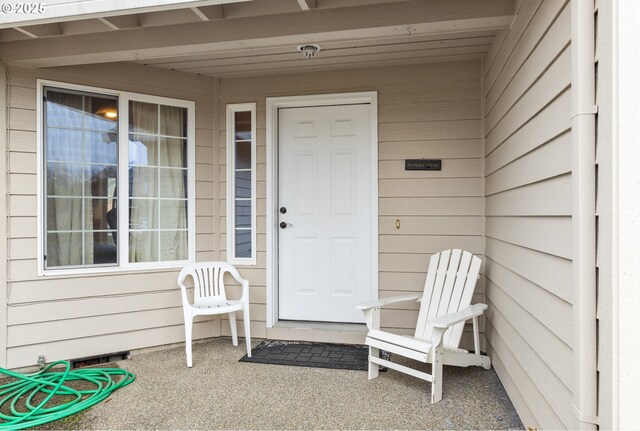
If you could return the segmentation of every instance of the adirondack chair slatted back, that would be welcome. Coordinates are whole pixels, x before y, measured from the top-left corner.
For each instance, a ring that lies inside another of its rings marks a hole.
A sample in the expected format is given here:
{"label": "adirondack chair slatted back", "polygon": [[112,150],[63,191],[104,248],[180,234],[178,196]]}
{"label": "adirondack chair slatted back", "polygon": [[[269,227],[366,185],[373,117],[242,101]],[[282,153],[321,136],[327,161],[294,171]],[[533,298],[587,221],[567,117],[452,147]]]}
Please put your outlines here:
{"label": "adirondack chair slatted back", "polygon": [[[459,249],[454,249],[435,254],[430,259],[424,292],[419,313],[415,336],[421,339],[430,340],[433,328],[428,324],[430,320],[443,315],[457,312],[469,306],[471,302],[480,268],[481,260],[470,253]],[[460,342],[464,326],[464,321],[447,330],[442,340],[445,346],[457,348]]]}
{"label": "adirondack chair slatted back", "polygon": [[183,284],[185,279],[189,276],[193,277],[194,287],[194,304],[206,303],[212,301],[226,301],[226,296],[224,278],[225,273],[237,271],[232,266],[225,262],[210,262],[201,264],[191,264],[184,267],[179,275],[178,282]]}

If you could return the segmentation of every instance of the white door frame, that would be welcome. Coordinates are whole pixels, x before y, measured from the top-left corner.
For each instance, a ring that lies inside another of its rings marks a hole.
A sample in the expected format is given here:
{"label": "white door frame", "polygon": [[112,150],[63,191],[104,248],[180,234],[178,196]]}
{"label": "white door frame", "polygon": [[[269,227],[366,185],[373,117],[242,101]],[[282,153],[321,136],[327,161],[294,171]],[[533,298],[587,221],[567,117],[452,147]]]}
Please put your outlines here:
{"label": "white door frame", "polygon": [[272,327],[278,322],[278,235],[279,231],[276,226],[278,205],[278,109],[283,108],[308,107],[315,106],[361,104],[370,104],[371,176],[371,234],[370,267],[372,272],[371,283],[371,298],[378,298],[378,140],[377,91],[367,92],[328,94],[281,97],[266,98],[266,194],[267,198],[266,209],[266,295],[267,329]]}

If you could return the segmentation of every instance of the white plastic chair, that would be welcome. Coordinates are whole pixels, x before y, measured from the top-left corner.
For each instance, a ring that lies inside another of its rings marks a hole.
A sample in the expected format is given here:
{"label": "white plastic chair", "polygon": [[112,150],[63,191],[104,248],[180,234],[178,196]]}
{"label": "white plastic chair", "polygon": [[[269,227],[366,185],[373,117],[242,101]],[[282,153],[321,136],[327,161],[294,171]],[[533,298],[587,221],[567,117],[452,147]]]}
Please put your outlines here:
{"label": "white plastic chair", "polygon": [[[381,365],[413,376],[431,382],[431,402],[436,403],[441,400],[443,365],[468,366],[480,366],[486,369],[490,369],[491,363],[489,356],[480,354],[478,319],[488,306],[484,304],[470,305],[481,265],[481,260],[467,251],[457,249],[443,251],[432,256],[430,260],[423,293],[383,298],[355,306],[364,312],[369,331],[365,341],[369,348],[369,380],[378,377],[379,367]],[[380,330],[380,308],[393,303],[418,300],[421,304],[414,336],[398,335]],[[380,358],[378,353],[380,349],[422,362],[432,364],[432,373],[430,374]],[[458,348],[466,320],[473,320],[474,353]]]}
{"label": "white plastic chair", "polygon": [[[236,268],[227,262],[203,262],[186,265],[179,274],[177,283],[181,289],[185,328],[185,336],[187,367],[192,367],[192,330],[194,317],[200,315],[209,315],[228,314],[233,345],[238,346],[236,318],[236,311],[243,311],[243,317],[246,343],[247,357],[251,356],[249,304],[249,282],[241,277]],[[239,300],[228,300],[225,293],[224,276],[228,272],[234,279],[242,285],[242,294]],[[187,289],[184,283],[188,276],[193,277],[194,287],[194,300],[192,305],[188,300]]]}

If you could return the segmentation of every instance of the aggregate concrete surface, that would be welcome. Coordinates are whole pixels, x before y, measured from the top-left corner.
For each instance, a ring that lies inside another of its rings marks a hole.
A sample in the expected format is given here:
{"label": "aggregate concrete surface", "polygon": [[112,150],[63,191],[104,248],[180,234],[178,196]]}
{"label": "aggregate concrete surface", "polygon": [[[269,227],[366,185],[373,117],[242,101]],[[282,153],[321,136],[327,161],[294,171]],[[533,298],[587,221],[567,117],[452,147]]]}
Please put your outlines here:
{"label": "aggregate concrete surface", "polygon": [[383,429],[523,429],[523,425],[493,369],[444,367],[443,400],[434,405],[430,405],[430,383],[393,371],[381,373],[379,378],[369,381],[366,372],[358,371],[282,366],[237,362],[245,354],[243,339],[236,348],[227,337],[193,345],[193,368],[186,368],[184,348],[180,347],[133,356],[130,360],[117,362],[118,366],[136,373],[136,382],[115,392],[108,400],[87,410],[74,425],[75,429],[196,430],[227,429]]}

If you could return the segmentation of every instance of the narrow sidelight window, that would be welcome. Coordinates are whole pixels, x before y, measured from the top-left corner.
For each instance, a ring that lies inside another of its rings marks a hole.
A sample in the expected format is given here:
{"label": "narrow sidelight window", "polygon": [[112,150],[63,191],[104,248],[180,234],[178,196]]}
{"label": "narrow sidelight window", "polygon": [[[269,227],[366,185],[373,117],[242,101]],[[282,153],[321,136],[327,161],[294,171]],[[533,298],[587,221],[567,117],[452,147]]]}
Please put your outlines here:
{"label": "narrow sidelight window", "polygon": [[247,264],[251,265],[256,263],[256,141],[255,133],[256,104],[236,104],[227,106],[227,257],[230,262],[237,264]]}

